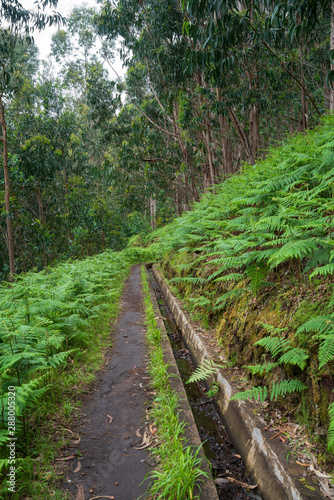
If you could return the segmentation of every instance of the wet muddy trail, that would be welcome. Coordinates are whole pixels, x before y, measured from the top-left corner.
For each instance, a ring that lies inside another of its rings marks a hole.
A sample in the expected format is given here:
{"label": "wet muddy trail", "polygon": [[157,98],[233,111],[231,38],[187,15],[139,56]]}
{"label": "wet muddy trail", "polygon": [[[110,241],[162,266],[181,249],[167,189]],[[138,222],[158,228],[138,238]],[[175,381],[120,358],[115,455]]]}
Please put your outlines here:
{"label": "wet muddy trail", "polygon": [[66,450],[66,456],[74,455],[78,458],[72,460],[65,475],[66,481],[63,486],[74,500],[88,500],[94,498],[113,498],[117,500],[135,500],[145,493],[147,484],[141,484],[151,468],[146,461],[148,457],[148,451],[135,449],[140,446],[139,430],[143,427],[148,399],[145,387],[149,381],[145,369],[147,359],[144,333],[143,300],[140,281],[140,266],[134,266],[125,286],[119,318],[113,336],[113,345],[107,356],[105,366],[100,372],[92,394],[85,403],[83,410],[83,417],[74,431],[77,435],[72,447]]}
{"label": "wet muddy trail", "polygon": [[[63,461],[60,467],[65,473],[65,481],[62,486],[72,500],[92,500],[96,498],[107,498],[117,500],[131,500],[144,499],[147,486],[146,474],[152,469],[149,460],[149,448],[140,449],[140,436],[144,434],[146,410],[150,402],[148,379],[146,371],[147,355],[146,351],[143,300],[140,278],[140,266],[134,266],[125,285],[121,306],[121,311],[113,335],[113,344],[106,358],[105,365],[99,373],[97,380],[80,413],[76,428],[72,427],[73,437],[71,446],[63,451]],[[205,453],[211,464],[214,477],[222,482],[218,490],[219,498],[226,500],[245,500],[251,498],[262,499],[239,486],[232,484],[226,478],[231,477],[241,482],[250,484],[245,472],[242,460],[231,443],[214,405],[205,394],[205,386],[200,384],[185,384],[195,367],[178,331],[158,285],[150,272],[150,284],[156,295],[160,309],[202,442]],[[67,463],[66,457],[73,457]]]}

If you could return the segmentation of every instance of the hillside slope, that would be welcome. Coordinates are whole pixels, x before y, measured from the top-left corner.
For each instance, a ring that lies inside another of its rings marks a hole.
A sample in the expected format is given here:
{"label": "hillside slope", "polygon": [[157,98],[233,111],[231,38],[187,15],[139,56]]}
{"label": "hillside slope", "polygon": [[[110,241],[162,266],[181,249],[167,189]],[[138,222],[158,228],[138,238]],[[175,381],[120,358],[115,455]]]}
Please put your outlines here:
{"label": "hillside slope", "polygon": [[[272,396],[283,396],[291,411],[323,440],[323,435],[328,433],[328,449],[334,450],[333,363],[334,350],[333,307],[334,238],[333,234],[334,124],[334,117],[327,117],[318,129],[291,137],[283,146],[271,150],[266,159],[254,166],[245,166],[241,174],[231,177],[208,194],[187,213],[151,235],[149,239],[159,243],[163,255],[161,266],[174,288],[193,312],[217,337],[220,345],[229,361],[241,365],[258,365],[250,370],[253,374],[253,384],[266,384]],[[299,394],[293,390],[305,386]],[[254,346],[255,342],[264,338],[259,345]]]}

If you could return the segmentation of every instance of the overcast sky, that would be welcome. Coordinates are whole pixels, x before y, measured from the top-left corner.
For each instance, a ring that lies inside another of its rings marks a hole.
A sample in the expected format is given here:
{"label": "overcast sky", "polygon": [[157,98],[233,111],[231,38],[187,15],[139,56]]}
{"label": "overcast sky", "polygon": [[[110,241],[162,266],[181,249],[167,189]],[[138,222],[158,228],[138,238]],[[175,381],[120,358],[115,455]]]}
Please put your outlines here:
{"label": "overcast sky", "polygon": [[[51,40],[52,35],[57,31],[58,27],[55,25],[51,27],[47,27],[40,32],[35,32],[33,36],[36,44],[38,46],[41,59],[46,59],[49,54],[50,50]],[[61,14],[62,16],[67,17],[70,13],[73,8],[80,5],[85,4],[91,7],[95,7],[98,11],[101,6],[97,4],[95,0],[78,1],[66,0],[58,0],[58,5],[55,10]],[[117,54],[115,54],[116,56],[115,64],[114,65],[116,70],[119,74],[124,75],[125,71],[122,67],[122,64]],[[35,5],[35,0],[21,0],[21,4],[28,9],[34,9]],[[59,28],[66,29],[66,25]]]}

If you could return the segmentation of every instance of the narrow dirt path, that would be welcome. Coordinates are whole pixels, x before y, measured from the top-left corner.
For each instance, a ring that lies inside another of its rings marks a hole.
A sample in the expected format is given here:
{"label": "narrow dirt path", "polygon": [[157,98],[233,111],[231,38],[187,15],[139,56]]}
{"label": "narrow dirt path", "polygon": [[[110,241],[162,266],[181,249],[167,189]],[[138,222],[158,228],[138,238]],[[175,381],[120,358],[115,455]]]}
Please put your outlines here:
{"label": "narrow dirt path", "polygon": [[115,500],[137,500],[146,491],[146,485],[140,485],[150,468],[146,462],[148,454],[146,450],[137,450],[133,446],[140,441],[136,432],[142,425],[147,405],[147,394],[145,390],[148,380],[145,370],[146,360],[146,347],[144,337],[144,331],[142,297],[140,282],[140,266],[134,266],[126,283],[122,301],[122,308],[115,331],[114,342],[105,366],[100,372],[94,392],[84,406],[84,418],[80,421],[77,431],[82,441],[65,452],[69,454],[79,453],[79,461],[72,459],[71,471],[67,473],[64,487],[76,500],[88,500],[95,497],[102,498],[115,498]]}

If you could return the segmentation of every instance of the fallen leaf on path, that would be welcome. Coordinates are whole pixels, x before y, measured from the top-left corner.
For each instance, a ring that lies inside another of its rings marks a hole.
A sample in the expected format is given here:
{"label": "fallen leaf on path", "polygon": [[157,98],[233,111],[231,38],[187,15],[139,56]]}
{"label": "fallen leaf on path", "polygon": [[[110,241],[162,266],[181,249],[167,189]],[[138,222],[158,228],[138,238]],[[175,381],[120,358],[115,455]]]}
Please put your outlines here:
{"label": "fallen leaf on path", "polygon": [[113,416],[111,416],[107,414],[107,416],[109,419],[109,424],[111,424],[113,420]]}
{"label": "fallen leaf on path", "polygon": [[318,477],[324,479],[331,479],[332,476],[328,475],[325,474],[315,469],[313,471],[316,475]]}
{"label": "fallen leaf on path", "polygon": [[152,440],[149,441],[149,442],[144,445],[143,445],[139,447],[134,447],[134,449],[138,450],[142,450],[148,447],[152,444]]}
{"label": "fallen leaf on path", "polygon": [[119,484],[116,480],[114,484],[116,486],[118,486]]}
{"label": "fallen leaf on path", "polygon": [[70,460],[76,458],[76,456],[75,455],[71,455],[66,457],[55,459],[59,461],[63,461]]}
{"label": "fallen leaf on path", "polygon": [[73,472],[76,473],[80,471],[81,469],[81,463],[82,462],[78,461],[78,464],[76,468]]}
{"label": "fallen leaf on path", "polygon": [[88,500],[104,499],[116,500],[115,499],[115,497],[113,496],[109,496],[103,495],[105,496],[99,496],[93,497],[90,499]]}
{"label": "fallen leaf on path", "polygon": [[71,429],[66,428],[63,426],[61,427],[65,430],[66,430],[72,434],[74,433],[70,430]]}
{"label": "fallen leaf on path", "polygon": [[329,487],[328,481],[319,479],[319,481],[322,493],[327,497],[331,499],[333,499],[334,497],[334,490]]}
{"label": "fallen leaf on path", "polygon": [[296,463],[301,466],[304,467],[309,467],[310,465],[311,464],[303,463],[301,462],[296,460]]}
{"label": "fallen leaf on path", "polygon": [[76,445],[80,443],[81,441],[81,437],[78,437],[78,439],[74,441],[73,440],[73,444],[77,444]]}
{"label": "fallen leaf on path", "polygon": [[214,481],[218,485],[222,485],[228,483],[226,482],[231,483],[246,489],[252,490],[257,488],[257,485],[248,485],[248,484],[235,479],[231,477],[227,477],[226,479],[224,478],[218,478]]}
{"label": "fallen leaf on path", "polygon": [[75,500],[85,500],[84,489],[82,485],[77,485],[78,491],[77,495]]}

